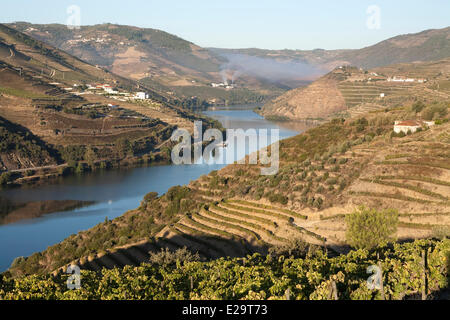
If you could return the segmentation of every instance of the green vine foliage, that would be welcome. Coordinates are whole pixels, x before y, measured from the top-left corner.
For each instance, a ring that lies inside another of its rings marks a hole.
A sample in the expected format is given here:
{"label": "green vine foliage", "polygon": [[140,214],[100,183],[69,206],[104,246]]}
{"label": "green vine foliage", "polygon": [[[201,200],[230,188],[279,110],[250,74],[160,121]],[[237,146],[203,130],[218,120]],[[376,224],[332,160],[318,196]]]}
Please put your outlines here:
{"label": "green vine foliage", "polygon": [[69,275],[36,275],[13,279],[3,276],[0,280],[0,299],[59,299],[63,300],[76,299],[153,299],[157,300],[216,299],[245,299],[256,300],[263,299],[278,300],[288,298],[302,300],[322,300],[331,298],[330,289],[332,283],[336,285],[338,298],[362,300],[381,299],[380,290],[369,290],[367,286],[367,267],[380,263],[383,271],[384,292],[386,299],[400,299],[422,292],[424,268],[422,262],[422,253],[427,250],[427,278],[429,294],[448,287],[449,274],[450,240],[443,241],[419,240],[413,243],[399,244],[370,251],[363,249],[333,258],[329,258],[321,251],[315,251],[303,259],[281,256],[280,257],[255,255],[244,258],[229,259],[223,258],[208,262],[179,262],[170,265],[152,264],[144,264],[138,267],[127,266],[122,269],[103,270],[98,273],[87,271],[81,273],[81,290],[68,290],[66,284]]}

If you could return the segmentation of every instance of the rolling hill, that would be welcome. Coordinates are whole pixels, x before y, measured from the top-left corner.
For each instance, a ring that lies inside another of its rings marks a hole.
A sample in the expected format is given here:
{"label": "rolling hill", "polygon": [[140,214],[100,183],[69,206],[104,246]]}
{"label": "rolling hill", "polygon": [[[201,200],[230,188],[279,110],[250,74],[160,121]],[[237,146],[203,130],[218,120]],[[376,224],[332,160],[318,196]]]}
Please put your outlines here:
{"label": "rolling hill", "polygon": [[261,108],[261,112],[265,117],[277,119],[286,119],[303,120],[314,119],[323,120],[338,116],[349,117],[371,111],[378,110],[395,106],[406,101],[415,101],[419,100],[431,102],[435,100],[444,101],[449,99],[450,58],[437,61],[408,63],[397,64],[365,70],[354,67],[340,66],[306,87],[291,90],[269,102]]}
{"label": "rolling hill", "polygon": [[232,92],[223,88],[211,88],[211,83],[218,83],[228,79],[231,85],[232,75],[226,75],[224,68],[227,62],[225,58],[169,33],[155,29],[109,24],[89,26],[83,26],[78,30],[70,30],[64,25],[57,24],[39,25],[20,22],[8,25],[38,40],[52,45],[94,65],[97,65],[114,73],[140,82],[169,97],[175,95],[182,99],[189,99],[193,96],[197,96],[203,100],[211,101],[218,100],[218,103],[257,102],[267,96],[272,96],[282,90],[276,86],[267,82],[263,79],[258,79],[249,75],[242,75]]}
{"label": "rolling hill", "polygon": [[[92,167],[113,165],[118,161],[153,161],[158,158],[161,150],[176,126],[191,128],[193,120],[199,117],[173,105],[169,99],[136,82],[87,63],[73,56],[0,23],[0,125],[3,143],[0,158],[2,171],[15,171],[11,176],[17,182],[32,181],[37,177],[26,175],[26,169],[38,169],[35,173],[41,176],[49,176],[65,173],[69,168],[59,166],[64,164],[72,166],[81,163],[80,171],[86,165]],[[117,94],[109,95],[101,89],[96,89],[97,84],[108,85],[116,91],[131,95],[137,91],[146,91],[150,98],[144,101],[128,100],[120,98]],[[207,123],[213,124],[209,119],[203,119]],[[88,90],[87,86],[91,86],[96,90]]]}

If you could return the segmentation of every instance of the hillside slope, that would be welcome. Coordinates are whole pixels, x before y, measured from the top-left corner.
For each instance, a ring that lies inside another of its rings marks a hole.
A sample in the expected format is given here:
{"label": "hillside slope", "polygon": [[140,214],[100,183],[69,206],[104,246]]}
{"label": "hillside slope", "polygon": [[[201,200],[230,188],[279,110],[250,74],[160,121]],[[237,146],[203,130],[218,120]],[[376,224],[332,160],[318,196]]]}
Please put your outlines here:
{"label": "hillside slope", "polygon": [[419,61],[423,62],[428,61],[438,60],[450,57],[450,27],[446,27],[448,28],[427,30],[419,33],[402,35],[391,38],[372,46],[353,51],[343,52],[338,58],[346,61],[350,64],[365,68],[371,68],[400,63],[405,63]]}
{"label": "hillside slope", "polygon": [[[166,248],[174,251],[185,246],[205,259],[213,259],[223,256],[238,257],[254,253],[266,253],[272,248],[282,248],[300,242],[306,245],[325,246],[331,256],[347,252],[345,215],[352,213],[360,204],[379,209],[389,208],[399,210],[400,220],[397,238],[401,240],[428,238],[448,232],[450,225],[449,214],[450,184],[449,149],[450,143],[449,102],[438,104],[430,104],[420,111],[408,104],[395,109],[372,112],[356,118],[333,120],[280,143],[280,170],[275,176],[261,176],[259,166],[232,165],[191,182],[188,186],[171,188],[166,194],[159,197],[154,193],[149,193],[143,200],[140,207],[126,213],[122,216],[70,237],[62,242],[30,257],[10,270],[13,275],[53,272],[70,263],[75,263],[86,269],[95,270],[127,265],[137,265],[148,260],[151,253]],[[426,117],[431,111],[440,124],[405,137],[397,137],[392,134],[394,121]]]}
{"label": "hillside slope", "polygon": [[[8,123],[5,129],[9,139],[18,140],[17,144],[10,143],[2,149],[2,170],[16,170],[18,182],[35,179],[24,175],[25,169],[49,167],[57,174],[63,173],[65,168],[57,168],[55,164],[65,162],[72,166],[79,162],[81,171],[87,164],[91,167],[114,165],[115,161],[153,161],[163,154],[160,149],[164,146],[176,126],[192,128],[192,121],[200,117],[174,106],[163,96],[135,82],[84,62],[77,58],[4,25],[0,24],[0,116],[2,120],[2,127]],[[117,94],[109,94],[102,89],[96,89],[97,84],[108,85],[116,91],[131,96],[137,91],[146,91],[150,98],[142,101],[128,100]],[[18,158],[18,154],[28,154],[28,159]],[[203,119],[206,124],[213,125],[209,119]],[[47,150],[54,150],[51,156]],[[88,90],[89,85],[95,90]]]}
{"label": "hillside slope", "polygon": [[199,47],[190,42],[160,30],[110,24],[106,24],[91,26],[83,26],[79,29],[69,29],[64,25],[55,24],[43,25],[37,25],[26,23],[16,23],[11,25],[18,30],[61,49],[93,64],[108,68],[113,72],[137,80],[147,77],[170,77],[174,75],[183,75],[213,80],[209,73],[218,72],[221,61],[206,50]]}
{"label": "hillside slope", "polygon": [[58,161],[58,156],[54,150],[51,150],[47,144],[34,135],[27,129],[12,123],[4,118],[0,117],[0,171],[15,169],[36,167],[56,164]]}
{"label": "hillside slope", "polygon": [[338,87],[339,79],[334,72],[322,77],[306,87],[294,89],[287,92],[281,96],[266,104],[263,108],[262,113],[266,118],[295,119],[321,119],[325,118],[331,113],[335,113],[346,110],[346,103],[344,97]]}
{"label": "hillside slope", "polygon": [[394,106],[407,101],[442,101],[449,98],[450,57],[439,61],[408,63],[391,65],[368,70],[351,67],[342,66],[335,69],[328,74],[306,87],[291,90],[263,106],[260,112],[267,117],[300,120],[321,118],[321,120],[338,116],[350,117],[372,111]]}

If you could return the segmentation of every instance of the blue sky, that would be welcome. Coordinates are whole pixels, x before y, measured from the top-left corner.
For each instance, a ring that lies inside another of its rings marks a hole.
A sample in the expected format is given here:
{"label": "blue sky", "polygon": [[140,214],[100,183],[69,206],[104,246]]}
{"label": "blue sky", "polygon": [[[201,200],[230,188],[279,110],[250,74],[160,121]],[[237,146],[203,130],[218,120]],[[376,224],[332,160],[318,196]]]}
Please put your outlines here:
{"label": "blue sky", "polygon": [[[27,21],[35,23],[66,23],[68,17],[67,8],[71,5],[78,5],[81,10],[81,25],[101,24],[106,22],[161,29],[205,47],[243,48],[252,47],[272,49],[322,49],[359,48],[373,44],[399,34],[419,32],[423,30],[450,26],[450,0],[444,0],[373,0],[369,1],[363,0],[230,0],[129,0],[125,1],[83,0],[15,0],[1,2],[0,22]],[[380,11],[379,28],[367,28],[367,21],[370,16],[366,11],[370,5],[376,5]]]}

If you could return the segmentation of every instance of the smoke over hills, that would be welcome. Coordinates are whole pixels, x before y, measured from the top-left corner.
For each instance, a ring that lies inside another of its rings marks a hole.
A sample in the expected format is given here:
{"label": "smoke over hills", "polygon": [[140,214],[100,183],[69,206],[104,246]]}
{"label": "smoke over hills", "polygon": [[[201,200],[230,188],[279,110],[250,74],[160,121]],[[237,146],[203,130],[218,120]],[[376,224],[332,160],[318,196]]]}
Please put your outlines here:
{"label": "smoke over hills", "polygon": [[289,81],[310,81],[314,80],[328,72],[327,70],[313,66],[309,64],[298,61],[281,60],[277,60],[270,58],[265,58],[253,56],[245,54],[235,53],[226,53],[221,55],[229,61],[221,66],[221,74],[224,81],[229,81],[233,82],[242,75],[246,75],[259,78],[274,83]]}

